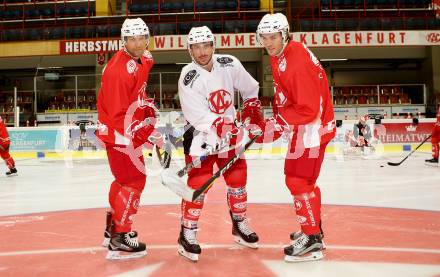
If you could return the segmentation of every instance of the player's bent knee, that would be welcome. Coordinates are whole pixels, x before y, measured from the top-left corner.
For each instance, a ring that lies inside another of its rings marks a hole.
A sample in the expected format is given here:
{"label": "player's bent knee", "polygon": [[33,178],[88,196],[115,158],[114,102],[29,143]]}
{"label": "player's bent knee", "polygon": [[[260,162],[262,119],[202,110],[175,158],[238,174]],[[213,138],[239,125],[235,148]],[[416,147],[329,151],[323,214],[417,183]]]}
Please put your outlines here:
{"label": "player's bent knee", "polygon": [[240,160],[236,162],[236,164],[227,171],[224,175],[225,182],[226,182],[229,187],[234,188],[238,188],[243,187],[246,185],[247,179],[247,165],[244,159],[240,159]]}
{"label": "player's bent knee", "polygon": [[285,182],[292,195],[296,195],[309,194],[313,192],[315,187],[315,182],[306,179],[293,176],[286,175],[285,178]]}
{"label": "player's bent knee", "polygon": [[145,186],[146,182],[146,178],[140,178],[133,180],[128,183],[124,184],[122,184],[121,183],[122,187],[127,187],[139,192],[140,193],[142,192]]}
{"label": "player's bent knee", "polygon": [[225,181],[228,186],[228,187],[235,188],[240,188],[245,186],[247,181],[247,171],[245,168],[244,170],[238,169],[239,170],[235,170],[226,176],[223,177],[225,177]]}
{"label": "player's bent knee", "polygon": [[194,189],[198,189],[206,182],[207,182],[212,175],[212,173],[199,171],[199,174],[195,175],[192,175],[188,176],[188,180],[187,182],[188,186]]}

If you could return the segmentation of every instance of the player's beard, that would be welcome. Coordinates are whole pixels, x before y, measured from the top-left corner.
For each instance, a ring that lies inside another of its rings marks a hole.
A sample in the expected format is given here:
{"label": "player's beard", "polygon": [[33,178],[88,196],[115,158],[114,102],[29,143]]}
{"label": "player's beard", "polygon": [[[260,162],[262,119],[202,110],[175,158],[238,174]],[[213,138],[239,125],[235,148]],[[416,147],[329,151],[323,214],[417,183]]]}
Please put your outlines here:
{"label": "player's beard", "polygon": [[195,59],[194,59],[197,64],[203,68],[209,71],[211,70],[213,62],[213,57],[214,53],[212,53],[209,58],[210,59],[204,58],[210,56],[208,55],[203,56],[204,60],[208,60],[207,62],[203,63],[202,63],[199,61]]}

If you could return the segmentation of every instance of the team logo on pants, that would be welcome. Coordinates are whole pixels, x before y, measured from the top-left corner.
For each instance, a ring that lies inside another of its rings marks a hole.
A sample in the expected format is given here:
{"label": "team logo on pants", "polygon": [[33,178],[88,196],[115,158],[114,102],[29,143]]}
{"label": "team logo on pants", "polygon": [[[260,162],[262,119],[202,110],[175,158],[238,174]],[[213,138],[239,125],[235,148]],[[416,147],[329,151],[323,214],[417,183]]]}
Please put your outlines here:
{"label": "team logo on pants", "polygon": [[211,111],[217,114],[223,114],[230,107],[232,103],[232,99],[231,94],[227,91],[222,89],[209,93],[208,101],[209,107]]}
{"label": "team logo on pants", "polygon": [[199,217],[201,213],[201,210],[199,209],[188,209],[188,213],[192,216],[195,217]]}
{"label": "team logo on pants", "polygon": [[298,219],[299,224],[303,225],[307,225],[305,223],[307,222],[307,218],[303,216],[297,216],[297,221]]}

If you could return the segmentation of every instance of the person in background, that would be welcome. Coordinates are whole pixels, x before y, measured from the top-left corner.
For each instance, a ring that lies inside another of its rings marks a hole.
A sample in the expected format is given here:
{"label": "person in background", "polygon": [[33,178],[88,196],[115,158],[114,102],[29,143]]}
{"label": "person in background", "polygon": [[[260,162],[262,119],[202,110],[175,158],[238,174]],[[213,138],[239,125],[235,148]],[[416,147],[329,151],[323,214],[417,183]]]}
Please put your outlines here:
{"label": "person in background", "polygon": [[5,161],[7,168],[8,166],[8,171],[6,172],[6,176],[12,176],[17,175],[17,170],[15,166],[15,162],[13,158],[10,155],[9,150],[10,144],[10,140],[5,121],[0,117],[0,154],[1,158]]}

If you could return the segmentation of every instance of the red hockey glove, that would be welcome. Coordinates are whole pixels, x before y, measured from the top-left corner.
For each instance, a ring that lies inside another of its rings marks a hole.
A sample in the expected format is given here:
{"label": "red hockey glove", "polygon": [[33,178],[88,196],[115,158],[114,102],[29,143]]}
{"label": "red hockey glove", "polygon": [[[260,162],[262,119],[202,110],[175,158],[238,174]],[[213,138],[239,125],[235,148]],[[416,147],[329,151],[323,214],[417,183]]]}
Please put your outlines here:
{"label": "red hockey glove", "polygon": [[279,115],[274,115],[266,120],[265,123],[264,127],[262,128],[263,132],[263,136],[257,139],[256,143],[270,143],[278,139],[285,132],[291,131],[290,130],[290,128],[286,121]]}
{"label": "red hockey glove", "polygon": [[265,126],[265,123],[261,108],[261,102],[256,98],[252,98],[245,100],[244,103],[242,115],[242,122],[246,122],[246,120],[249,120],[249,124],[246,129],[249,131],[249,136],[251,139],[256,135],[261,133]]}
{"label": "red hockey glove", "polygon": [[261,124],[264,120],[261,108],[261,102],[256,98],[252,98],[245,100],[243,104],[242,120],[244,123],[248,117],[250,120],[249,124]]}
{"label": "red hockey glove", "polygon": [[135,120],[127,129],[127,134],[131,136],[134,146],[137,147],[147,142],[153,145],[155,144],[161,148],[165,143],[164,138],[161,133],[156,130],[153,124],[155,123],[155,118],[152,125],[152,118],[147,118],[147,119],[141,122]]}
{"label": "red hockey glove", "polygon": [[233,146],[237,144],[237,142],[241,140],[242,133],[240,129],[236,127],[234,123],[229,121],[228,120],[228,119],[222,117],[218,117],[213,123],[212,126],[215,130],[217,134],[218,137],[222,138],[226,136],[230,137],[229,143],[232,147]]}

